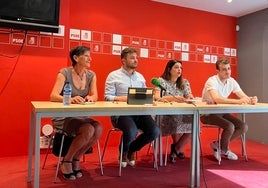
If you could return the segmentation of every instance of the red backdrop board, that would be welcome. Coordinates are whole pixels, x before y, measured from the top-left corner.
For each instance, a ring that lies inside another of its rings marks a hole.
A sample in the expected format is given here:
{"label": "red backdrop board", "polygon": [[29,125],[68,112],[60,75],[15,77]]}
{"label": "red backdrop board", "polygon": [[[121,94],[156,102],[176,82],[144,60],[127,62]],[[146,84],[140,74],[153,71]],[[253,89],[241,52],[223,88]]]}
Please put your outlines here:
{"label": "red backdrop board", "polygon": [[[111,0],[96,1],[78,0],[74,1],[65,0],[61,2],[60,23],[60,34],[33,32],[28,32],[24,46],[20,53],[20,49],[23,42],[24,33],[15,32],[10,29],[0,28],[0,102],[1,106],[0,111],[0,133],[1,147],[0,156],[25,155],[27,151],[29,136],[30,108],[30,101],[43,100],[49,100],[49,96],[58,71],[62,67],[70,65],[68,54],[71,47],[78,45],[86,45],[91,47],[93,61],[90,68],[97,73],[97,82],[99,93],[99,100],[103,100],[105,80],[109,72],[121,66],[119,53],[121,48],[125,46],[131,46],[139,49],[139,66],[137,70],[143,74],[147,80],[147,85],[152,86],[150,82],[151,78],[160,76],[168,60],[174,58],[183,59],[184,75],[190,82],[194,96],[201,96],[203,85],[207,78],[215,73],[215,65],[212,61],[216,58],[225,57],[232,61],[233,76],[237,78],[237,59],[236,55],[237,41],[237,34],[235,30],[237,18],[158,3],[147,0],[141,0],[128,4],[123,0],[109,1]],[[101,145],[111,125],[108,117],[95,117],[104,125],[104,131],[101,140]],[[50,123],[50,119],[43,119],[42,124]],[[116,140],[109,144],[117,144],[119,140]],[[7,57],[2,54],[16,57]]]}

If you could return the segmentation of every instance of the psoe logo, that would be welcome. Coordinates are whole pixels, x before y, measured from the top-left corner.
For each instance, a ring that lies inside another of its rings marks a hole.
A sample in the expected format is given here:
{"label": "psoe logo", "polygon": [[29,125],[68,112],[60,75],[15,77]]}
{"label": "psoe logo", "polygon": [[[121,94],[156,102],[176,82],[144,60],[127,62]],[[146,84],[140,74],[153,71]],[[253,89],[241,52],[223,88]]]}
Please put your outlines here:
{"label": "psoe logo", "polygon": [[78,29],[70,29],[70,39],[79,40],[80,40],[80,30]]}
{"label": "psoe logo", "polygon": [[23,39],[19,38],[13,38],[12,41],[12,43],[19,44],[23,44]]}
{"label": "psoe logo", "polygon": [[80,38],[80,34],[71,34],[71,38]]}

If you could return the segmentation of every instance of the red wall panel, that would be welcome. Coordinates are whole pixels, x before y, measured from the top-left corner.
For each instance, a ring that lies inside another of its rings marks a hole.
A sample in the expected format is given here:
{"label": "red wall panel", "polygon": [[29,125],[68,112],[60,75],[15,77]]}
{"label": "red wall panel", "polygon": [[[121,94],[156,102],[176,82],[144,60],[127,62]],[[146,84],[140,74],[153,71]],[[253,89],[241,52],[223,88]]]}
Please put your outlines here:
{"label": "red wall panel", "polygon": [[[78,0],[74,1],[64,0],[61,4],[60,24],[65,27],[64,36],[47,35],[34,32],[27,35],[29,43],[30,36],[34,36],[39,41],[34,45],[25,45],[20,56],[15,58],[0,57],[0,101],[1,106],[0,111],[0,140],[2,144],[0,156],[22,155],[27,154],[30,114],[30,101],[41,100],[49,100],[49,95],[59,69],[70,64],[68,56],[69,49],[76,45],[91,45],[93,62],[90,68],[96,72],[100,100],[103,100],[104,83],[109,72],[121,66],[120,56],[111,54],[113,42],[112,34],[122,35],[122,45],[149,49],[149,58],[140,58],[138,70],[147,78],[147,85],[151,86],[150,82],[151,78],[160,76],[167,61],[171,58],[181,58],[182,51],[174,51],[173,46],[174,41],[189,43],[189,61],[183,61],[184,75],[190,82],[195,96],[200,96],[205,80],[211,75],[215,74],[215,65],[203,62],[203,55],[207,46],[211,53],[223,58],[224,48],[237,48],[237,35],[235,30],[236,18],[200,11],[153,2],[146,0],[140,0],[133,3],[127,3],[123,0],[108,0],[98,1]],[[0,38],[0,53],[16,54],[21,44],[13,44],[11,34],[2,34]],[[70,29],[88,30],[92,33],[90,41],[70,39]],[[108,117],[95,117],[104,125],[104,131],[101,141],[102,145],[108,129],[111,125]],[[233,61],[233,76],[237,78],[237,57],[227,57]],[[44,119],[41,124],[50,123],[50,119]],[[111,144],[117,144],[119,140],[115,139]],[[200,52],[195,49],[204,50]]]}

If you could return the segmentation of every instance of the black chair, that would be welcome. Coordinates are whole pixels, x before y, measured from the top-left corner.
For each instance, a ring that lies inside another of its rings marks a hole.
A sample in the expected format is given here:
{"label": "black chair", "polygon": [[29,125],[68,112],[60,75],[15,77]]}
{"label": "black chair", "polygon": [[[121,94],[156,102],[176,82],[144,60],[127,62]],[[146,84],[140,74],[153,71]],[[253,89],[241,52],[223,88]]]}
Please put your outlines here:
{"label": "black chair", "polygon": [[[221,129],[220,127],[216,125],[207,124],[199,123],[201,124],[203,128],[217,128],[218,130],[217,138],[218,144],[218,152],[219,150],[218,163],[220,166],[221,162],[221,141],[220,143],[221,139]],[[246,151],[246,142],[245,133],[241,135],[242,152],[242,156],[244,156],[246,161],[248,161],[248,159]]]}
{"label": "black chair", "polygon": [[[49,144],[47,149],[44,162],[42,168],[44,170],[48,155],[52,145],[53,145],[52,152],[54,155],[58,157],[58,160],[55,174],[54,181],[55,184],[57,179],[59,167],[60,166],[61,158],[65,156],[71,144],[73,137],[68,136],[68,135],[65,131],[56,129],[55,128],[54,133],[50,138]],[[97,140],[98,157],[99,159],[101,174],[101,175],[105,174],[103,172],[102,159],[101,161],[100,147],[99,140]],[[85,154],[83,157],[83,161],[85,161]],[[88,152],[90,152],[89,150]]]}
{"label": "black chair", "polygon": [[[122,162],[123,146],[123,133],[120,129],[112,127],[109,131],[108,130],[107,136],[105,140],[105,143],[101,159],[102,162],[103,160],[107,146],[110,136],[111,133],[114,132],[120,132],[121,134],[120,141],[121,145],[120,149],[119,164],[119,176],[121,176],[122,170]],[[156,170],[158,171],[157,159],[157,155],[155,149],[154,150],[154,165],[153,165]],[[136,155],[137,157],[137,152]],[[154,146],[153,148],[155,148]],[[151,146],[151,143],[150,144]],[[148,150],[149,152],[149,149]]]}

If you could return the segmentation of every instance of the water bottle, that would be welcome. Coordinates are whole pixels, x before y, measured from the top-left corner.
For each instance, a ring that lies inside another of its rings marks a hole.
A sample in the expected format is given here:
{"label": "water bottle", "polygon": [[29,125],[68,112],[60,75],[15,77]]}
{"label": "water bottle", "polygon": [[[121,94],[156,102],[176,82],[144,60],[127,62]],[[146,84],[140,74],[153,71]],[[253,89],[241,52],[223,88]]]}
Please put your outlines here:
{"label": "water bottle", "polygon": [[63,105],[70,105],[71,103],[72,86],[71,86],[70,82],[67,81],[65,84],[63,91]]}

